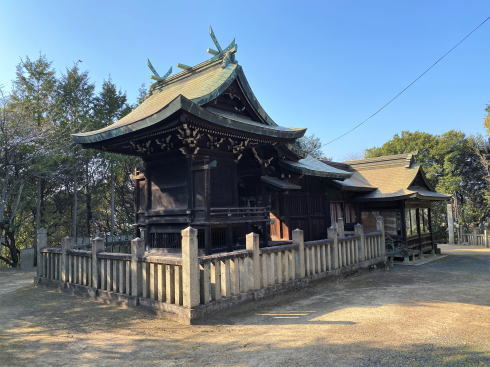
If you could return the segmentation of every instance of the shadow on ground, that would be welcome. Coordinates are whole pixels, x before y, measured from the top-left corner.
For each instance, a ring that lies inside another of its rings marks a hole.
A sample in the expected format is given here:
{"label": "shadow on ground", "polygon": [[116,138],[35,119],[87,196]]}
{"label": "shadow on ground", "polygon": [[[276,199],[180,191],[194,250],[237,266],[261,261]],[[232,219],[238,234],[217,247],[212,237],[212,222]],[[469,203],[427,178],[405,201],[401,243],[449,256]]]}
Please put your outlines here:
{"label": "shadow on ground", "polygon": [[144,310],[119,307],[59,293],[54,290],[25,286],[0,296],[0,366],[282,366],[439,366],[443,367],[490,366],[490,296],[488,289],[490,278],[490,254],[464,254],[450,255],[441,261],[414,268],[402,267],[389,270],[358,274],[332,282],[319,282],[306,289],[264,301],[252,306],[246,305],[237,310],[206,321],[205,325],[185,326],[156,317]]}

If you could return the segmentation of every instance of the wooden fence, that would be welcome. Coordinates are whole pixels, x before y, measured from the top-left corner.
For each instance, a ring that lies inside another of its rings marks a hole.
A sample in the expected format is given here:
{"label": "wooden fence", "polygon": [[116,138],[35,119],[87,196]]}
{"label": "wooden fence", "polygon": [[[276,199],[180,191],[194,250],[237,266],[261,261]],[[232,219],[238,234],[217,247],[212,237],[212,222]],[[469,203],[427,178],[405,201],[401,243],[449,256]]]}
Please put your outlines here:
{"label": "wooden fence", "polygon": [[472,246],[479,246],[486,247],[486,248],[490,247],[490,234],[488,230],[484,230],[484,233],[478,233],[476,232],[472,233],[468,233],[462,234],[461,239],[461,244],[465,245],[464,244]]}
{"label": "wooden fence", "polygon": [[328,239],[305,242],[302,229],[293,230],[293,240],[291,244],[260,248],[258,235],[254,233],[247,234],[245,250],[198,257],[197,230],[189,227],[182,231],[182,251],[180,256],[164,256],[144,251],[143,241],[138,238],[131,241],[131,255],[105,252],[103,239],[97,238],[92,240],[91,250],[73,250],[73,241],[68,237],[64,239],[61,247],[45,247],[47,242],[46,229],[38,231],[38,251],[39,265],[36,280],[38,284],[54,285],[71,292],[85,294],[106,300],[145,306],[174,315],[178,320],[187,323],[224,308],[248,301],[265,297],[288,289],[306,286],[309,281],[363,268],[386,260],[383,221],[379,216],[377,231],[372,233],[364,233],[361,224],[355,225],[355,235],[341,238],[335,228],[328,229]]}

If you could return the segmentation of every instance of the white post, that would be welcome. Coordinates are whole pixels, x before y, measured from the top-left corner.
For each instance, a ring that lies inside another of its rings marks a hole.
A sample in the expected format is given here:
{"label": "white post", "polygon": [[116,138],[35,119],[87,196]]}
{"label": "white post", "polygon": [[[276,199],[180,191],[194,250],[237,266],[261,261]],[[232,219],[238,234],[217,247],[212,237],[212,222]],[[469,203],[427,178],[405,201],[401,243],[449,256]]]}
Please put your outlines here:
{"label": "white post", "polygon": [[68,280],[68,269],[69,271],[68,257],[67,253],[70,248],[71,250],[74,246],[74,243],[73,238],[67,236],[63,238],[62,242],[62,246],[61,267],[60,271],[61,275],[61,281],[63,282],[67,282]]}
{"label": "white post", "polygon": [[484,246],[489,249],[490,245],[489,232],[488,228],[488,224],[486,223],[485,222],[484,233]]}
{"label": "white post", "polygon": [[260,289],[261,281],[261,267],[260,260],[259,239],[259,235],[255,233],[250,233],[246,235],[246,249],[252,251],[252,255],[253,279],[252,289]]}
{"label": "white post", "polygon": [[328,238],[333,240],[332,241],[332,250],[331,254],[332,260],[332,265],[333,269],[338,269],[339,267],[338,245],[338,234],[335,228],[331,227],[327,230],[328,232]]}
{"label": "white post", "polygon": [[344,219],[342,218],[338,218],[337,223],[337,229],[338,237],[342,238],[345,237],[345,230]]}
{"label": "white post", "polygon": [[355,234],[359,236],[360,237],[358,243],[357,241],[358,249],[358,258],[359,256],[358,262],[361,262],[365,260],[365,236],[364,231],[362,225],[359,223],[354,226]]}
{"label": "white post", "polygon": [[97,237],[93,239],[92,240],[92,285],[91,283],[92,288],[96,289],[98,288],[99,280],[99,273],[97,261],[97,254],[100,252],[104,251],[105,246],[103,238]]}
{"label": "white post", "polygon": [[181,231],[182,239],[182,279],[183,301],[183,306],[189,308],[199,305],[200,301],[200,287],[199,274],[198,251],[198,239],[197,237],[198,231],[192,227],[188,227]]}
{"label": "white post", "polygon": [[454,245],[454,220],[453,213],[452,204],[447,204],[447,215],[448,225],[449,243],[450,245]]}
{"label": "white post", "polygon": [[141,289],[141,273],[139,269],[138,263],[140,258],[144,255],[144,243],[142,239],[138,237],[131,241],[131,295],[135,297],[139,296]]}
{"label": "white post", "polygon": [[292,234],[293,243],[298,245],[297,249],[298,253],[297,261],[295,261],[296,269],[296,278],[302,278],[306,277],[305,260],[304,233],[303,230],[295,229]]}
{"label": "white post", "polygon": [[39,228],[37,232],[37,276],[39,277],[46,276],[46,274],[44,274],[44,266],[42,254],[42,249],[46,248],[47,246],[47,230],[44,228]]}

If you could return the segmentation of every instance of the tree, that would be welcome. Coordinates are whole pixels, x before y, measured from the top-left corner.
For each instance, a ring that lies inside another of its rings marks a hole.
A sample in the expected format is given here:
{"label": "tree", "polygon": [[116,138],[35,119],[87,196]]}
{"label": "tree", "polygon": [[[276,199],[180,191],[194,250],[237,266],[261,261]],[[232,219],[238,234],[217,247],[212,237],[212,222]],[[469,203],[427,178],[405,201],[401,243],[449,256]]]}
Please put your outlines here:
{"label": "tree", "polygon": [[312,135],[303,136],[302,138],[298,139],[298,142],[301,149],[306,153],[318,159],[322,158],[323,156],[322,144],[319,138],[312,134]]}
{"label": "tree", "polygon": [[371,148],[366,150],[366,158],[384,155],[418,152],[417,161],[422,165],[429,181],[438,191],[452,195],[460,222],[466,225],[478,225],[483,223],[490,214],[490,210],[487,195],[489,188],[488,175],[479,155],[482,148],[483,140],[479,137],[467,136],[461,132],[452,130],[440,135],[433,135],[428,133],[403,131],[400,135],[396,135],[380,147]]}
{"label": "tree", "polygon": [[[17,67],[12,93],[9,99],[9,109],[15,110],[17,114],[21,114],[24,118],[34,122],[38,129],[44,129],[43,142],[39,142],[39,146],[43,147],[43,154],[37,156],[35,161],[31,162],[31,179],[35,181],[37,186],[35,190],[36,200],[35,212],[32,214],[35,218],[35,230],[39,229],[43,224],[43,220],[45,198],[48,193],[50,178],[49,162],[50,158],[49,147],[52,145],[46,132],[52,131],[53,127],[51,117],[54,106],[55,93],[57,81],[54,70],[49,62],[44,55],[40,55],[38,59],[32,60],[28,57],[21,60]],[[34,241],[34,247],[36,247],[35,240],[37,236],[33,235]],[[36,258],[34,258],[34,265],[36,265]],[[37,250],[33,252],[37,255]],[[30,232],[34,234],[34,230]]]}
{"label": "tree", "polygon": [[31,119],[25,110],[20,110],[10,104],[12,97],[1,94],[0,105],[0,205],[0,247],[7,250],[0,252],[0,259],[13,267],[17,267],[19,260],[19,252],[16,241],[19,230],[26,218],[23,218],[29,213],[24,210],[29,203],[29,191],[32,174],[32,166],[42,153],[42,148],[40,144],[42,140],[43,132],[35,120]]}
{"label": "tree", "polygon": [[[135,157],[130,157],[108,153],[93,152],[97,155],[105,169],[100,170],[101,174],[98,179],[97,189],[100,190],[100,196],[104,205],[99,207],[97,214],[97,231],[114,234],[116,232],[130,232],[133,219],[132,201],[133,183],[130,179],[130,173],[136,167],[141,165],[140,160]],[[131,107],[127,104],[127,98],[125,94],[119,90],[111,80],[107,80],[103,83],[101,93],[95,98],[94,111],[94,119],[100,128],[106,126],[121,118],[131,111]],[[110,211],[106,210],[110,207]]]}
{"label": "tree", "polygon": [[[72,228],[71,235],[77,239],[79,232],[79,221],[82,214],[85,218],[84,235],[91,236],[90,225],[92,218],[91,176],[98,170],[91,164],[93,153],[82,149],[71,141],[70,133],[98,128],[93,118],[94,98],[95,85],[89,81],[88,72],[81,72],[77,62],[75,65],[63,74],[57,86],[55,122],[58,126],[58,138],[63,171],[59,175],[64,178],[66,185],[71,188],[72,204],[71,226]],[[85,209],[83,214],[80,209],[79,204],[80,188],[85,192]]]}
{"label": "tree", "polygon": [[49,243],[55,245],[72,230],[72,236],[87,238],[98,231],[130,234],[134,220],[133,199],[133,183],[130,179],[130,172],[142,164],[138,158],[84,149],[72,142],[70,133],[97,129],[108,125],[132,111],[125,94],[110,80],[104,81],[99,92],[95,91],[95,85],[90,81],[88,72],[81,71],[78,62],[58,77],[45,56],[41,55],[37,60],[26,58],[19,63],[11,94],[1,97],[0,102],[0,259],[11,266],[17,266],[19,259],[19,250],[34,245],[36,228],[47,227]]}

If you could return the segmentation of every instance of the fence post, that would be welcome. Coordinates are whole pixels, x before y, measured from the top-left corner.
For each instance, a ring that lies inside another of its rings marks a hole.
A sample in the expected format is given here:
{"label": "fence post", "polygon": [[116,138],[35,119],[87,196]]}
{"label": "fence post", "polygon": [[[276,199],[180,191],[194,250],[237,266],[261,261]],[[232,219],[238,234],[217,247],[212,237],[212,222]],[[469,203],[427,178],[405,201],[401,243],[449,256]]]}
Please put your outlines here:
{"label": "fence post", "polygon": [[139,267],[139,260],[144,254],[144,243],[141,238],[137,237],[131,241],[131,296],[138,297],[140,293],[141,283],[141,273]]}
{"label": "fence post", "polygon": [[448,231],[448,237],[449,235],[448,241],[450,245],[454,245],[454,219],[452,205],[453,204],[447,204],[447,211]]}
{"label": "fence post", "polygon": [[295,229],[292,234],[293,243],[298,245],[297,249],[298,253],[297,261],[295,262],[296,268],[295,270],[297,278],[303,278],[306,276],[305,265],[305,255],[304,238],[304,234],[303,230]]}
{"label": "fence post", "polygon": [[365,236],[364,232],[363,227],[360,223],[356,223],[354,227],[355,234],[359,236],[360,237],[358,243],[357,241],[358,251],[359,257],[358,262],[361,262],[365,260]]}
{"label": "fence post", "polygon": [[198,231],[190,226],[181,231],[182,241],[182,275],[183,297],[183,306],[190,308],[197,306],[200,302],[200,288],[198,254],[198,239],[197,237]]}
{"label": "fence post", "polygon": [[69,271],[68,257],[67,253],[70,248],[71,250],[74,246],[74,242],[72,237],[67,236],[63,238],[62,243],[61,269],[60,270],[61,275],[60,277],[62,282],[67,282],[68,280],[68,269]]}
{"label": "fence post", "polygon": [[260,260],[259,239],[259,235],[253,232],[246,235],[246,249],[253,252],[252,253],[253,279],[253,283],[252,288],[255,290],[260,289],[261,279],[261,267]]}
{"label": "fence post", "polygon": [[488,248],[490,247],[490,243],[488,227],[486,223],[484,229],[484,245],[487,249]]}
{"label": "fence post", "polygon": [[381,256],[385,256],[386,252],[385,236],[384,221],[383,217],[381,216],[377,216],[376,219],[376,225],[377,231],[380,231],[381,233],[381,239],[379,255]]}
{"label": "fence post", "polygon": [[104,240],[98,236],[91,240],[92,244],[92,282],[91,286],[95,289],[99,288],[99,275],[97,259],[97,254],[100,252],[104,251],[105,247]]}
{"label": "fence post", "polygon": [[338,269],[339,267],[338,245],[338,234],[336,228],[332,227],[331,227],[327,230],[328,234],[328,238],[333,240],[332,241],[332,265],[333,269]]}
{"label": "fence post", "polygon": [[342,238],[345,237],[345,230],[344,219],[342,218],[338,218],[337,223],[337,229],[338,237]]}
{"label": "fence post", "polygon": [[45,276],[44,271],[44,266],[42,254],[42,249],[47,247],[47,230],[44,228],[39,228],[37,232],[36,247],[37,264],[36,265],[36,273],[38,278],[41,277]]}
{"label": "fence post", "polygon": [[43,273],[44,266],[41,249],[42,251],[42,249],[47,247],[47,230],[44,228],[39,228],[37,232],[37,276],[39,277],[46,276]]}

